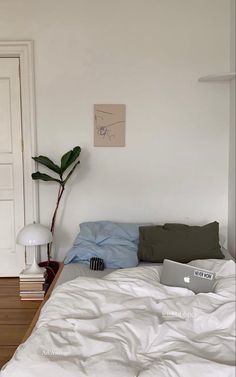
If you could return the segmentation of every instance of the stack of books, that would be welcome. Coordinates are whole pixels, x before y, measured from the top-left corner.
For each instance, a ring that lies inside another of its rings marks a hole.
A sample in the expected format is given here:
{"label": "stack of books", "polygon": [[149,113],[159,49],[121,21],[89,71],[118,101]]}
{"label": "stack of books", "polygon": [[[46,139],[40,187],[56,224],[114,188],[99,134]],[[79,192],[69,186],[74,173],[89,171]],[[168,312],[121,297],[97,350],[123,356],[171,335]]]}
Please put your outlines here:
{"label": "stack of books", "polygon": [[38,274],[29,274],[24,270],[21,272],[19,277],[20,279],[20,294],[21,300],[43,300],[47,289],[46,278],[46,270],[42,268],[42,273]]}

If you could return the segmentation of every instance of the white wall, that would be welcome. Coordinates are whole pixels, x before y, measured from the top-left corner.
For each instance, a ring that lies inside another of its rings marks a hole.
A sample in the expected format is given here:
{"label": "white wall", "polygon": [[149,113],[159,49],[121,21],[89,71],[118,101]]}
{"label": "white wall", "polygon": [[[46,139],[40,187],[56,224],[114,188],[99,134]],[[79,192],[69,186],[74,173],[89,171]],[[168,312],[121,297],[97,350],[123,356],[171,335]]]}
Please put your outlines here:
{"label": "white wall", "polygon": [[[35,41],[36,94],[37,114],[38,153],[58,159],[64,151],[78,144],[82,147],[81,165],[68,188],[56,233],[56,253],[61,259],[77,234],[78,225],[81,221],[104,219],[127,221],[180,222],[201,224],[217,219],[221,225],[221,232],[226,238],[228,190],[229,90],[227,84],[204,84],[197,81],[201,75],[229,71],[229,16],[230,0],[46,0],[0,0],[0,39],[31,39]],[[127,108],[126,148],[93,148],[93,107],[94,103],[125,103]],[[40,187],[40,218],[42,223],[48,224],[55,202],[56,186],[42,183]]]}
{"label": "white wall", "polygon": [[[228,229],[228,248],[231,254],[235,256],[235,210],[236,212],[235,203],[235,80],[230,83],[230,134],[229,157],[229,206]],[[231,71],[235,71],[235,0],[231,0]]]}

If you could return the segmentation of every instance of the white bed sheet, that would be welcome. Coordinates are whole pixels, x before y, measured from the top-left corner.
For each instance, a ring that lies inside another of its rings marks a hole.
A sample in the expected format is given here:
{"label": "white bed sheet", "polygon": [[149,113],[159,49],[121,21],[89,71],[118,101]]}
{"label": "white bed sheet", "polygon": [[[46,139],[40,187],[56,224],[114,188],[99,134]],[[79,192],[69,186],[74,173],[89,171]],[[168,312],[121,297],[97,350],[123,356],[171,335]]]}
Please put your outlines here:
{"label": "white bed sheet", "polygon": [[[56,284],[56,287],[66,282],[74,279],[80,276],[85,277],[102,278],[112,272],[116,271],[116,269],[107,268],[102,271],[98,271],[90,270],[89,265],[81,263],[72,263],[64,266]],[[153,265],[160,265],[162,264],[154,263],[155,264],[142,262],[138,265],[140,266]]]}
{"label": "white bed sheet", "polygon": [[[109,269],[107,268],[102,271],[96,271],[90,270],[89,265],[81,263],[71,263],[66,265],[65,265],[62,271],[56,284],[56,287],[66,282],[74,279],[80,276],[89,277],[102,278],[107,275],[116,270],[114,269]],[[148,266],[162,265],[159,263],[153,263],[141,262],[140,261],[139,266]],[[229,254],[227,250],[223,249],[222,250],[223,254],[224,254],[226,259],[228,260],[233,259],[231,255]]]}
{"label": "white bed sheet", "polygon": [[159,281],[162,266],[149,266],[115,271],[102,279],[80,277],[59,286],[43,308],[35,329],[27,341],[19,347],[13,358],[2,372],[2,377],[125,377],[235,377],[235,266],[234,261],[214,260],[190,262],[197,267],[215,271],[217,278],[215,293],[201,294],[195,295],[192,291],[182,288],[163,286]]}

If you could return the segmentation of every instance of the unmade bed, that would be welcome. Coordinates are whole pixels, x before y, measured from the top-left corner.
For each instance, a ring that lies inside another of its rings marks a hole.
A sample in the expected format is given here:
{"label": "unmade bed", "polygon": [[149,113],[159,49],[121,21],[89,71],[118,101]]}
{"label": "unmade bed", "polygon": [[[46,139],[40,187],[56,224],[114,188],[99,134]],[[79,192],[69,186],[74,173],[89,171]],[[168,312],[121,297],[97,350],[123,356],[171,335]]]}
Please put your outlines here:
{"label": "unmade bed", "polygon": [[18,349],[12,359],[2,371],[2,377],[37,377],[41,376],[74,377],[132,377],[136,376],[143,377],[190,377],[218,375],[216,377],[235,377],[235,340],[234,336],[235,316],[235,263],[229,260],[198,260],[190,263],[195,266],[215,271],[217,277],[215,293],[201,294],[195,295],[192,291],[182,288],[162,286],[159,281],[162,266],[144,266],[114,271],[102,278],[80,277],[59,285],[43,308],[39,319],[30,337]]}
{"label": "unmade bed", "polygon": [[[235,261],[225,259],[220,249],[217,222],[210,223],[202,227],[196,226],[191,227],[183,224],[166,224],[162,226],[140,226],[136,224],[115,223],[103,221],[80,224],[80,232],[65,259],[66,265],[51,296],[42,309],[37,323],[28,339],[18,348],[13,357],[2,370],[2,377],[159,377],[211,377],[235,377]],[[197,268],[216,272],[215,292],[195,294],[191,289],[167,286],[160,283],[162,267],[163,258],[179,259]],[[88,264],[91,258],[95,256],[103,259],[107,268],[103,271],[90,271]],[[149,263],[141,263],[137,266],[139,260]]]}

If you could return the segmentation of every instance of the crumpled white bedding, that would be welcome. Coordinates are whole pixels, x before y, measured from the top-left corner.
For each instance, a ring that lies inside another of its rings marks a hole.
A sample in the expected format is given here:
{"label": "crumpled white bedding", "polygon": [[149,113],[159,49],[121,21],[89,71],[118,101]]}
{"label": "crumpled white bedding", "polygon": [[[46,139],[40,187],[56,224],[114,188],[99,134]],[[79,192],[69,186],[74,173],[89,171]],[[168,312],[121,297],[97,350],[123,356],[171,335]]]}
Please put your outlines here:
{"label": "crumpled white bedding", "polygon": [[215,293],[201,294],[196,295],[191,291],[184,288],[168,287],[160,284],[159,279],[161,270],[161,266],[141,267],[116,271],[102,279],[86,278],[81,277],[59,286],[45,305],[35,329],[29,339],[19,347],[11,361],[7,364],[2,372],[2,377],[80,377],[84,376],[97,377],[206,377],[235,377],[235,265],[233,261],[211,260],[190,262],[195,266],[215,271],[217,275],[217,280]]}

